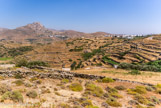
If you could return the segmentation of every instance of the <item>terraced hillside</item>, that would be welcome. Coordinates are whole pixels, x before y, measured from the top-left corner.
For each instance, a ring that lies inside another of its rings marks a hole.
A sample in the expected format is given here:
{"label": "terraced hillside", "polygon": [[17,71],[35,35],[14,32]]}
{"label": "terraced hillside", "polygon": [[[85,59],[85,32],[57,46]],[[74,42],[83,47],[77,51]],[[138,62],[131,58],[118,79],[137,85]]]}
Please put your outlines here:
{"label": "terraced hillside", "polygon": [[130,40],[118,38],[106,37],[102,37],[96,38],[98,37],[88,38],[78,38],[70,39],[63,41],[58,41],[51,44],[39,45],[38,45],[30,52],[24,55],[24,57],[28,58],[30,60],[39,60],[48,62],[51,66],[60,68],[65,67],[71,67],[71,65],[75,68],[81,68],[89,66],[105,66],[117,64],[125,62],[126,63],[138,64],[139,63],[146,63],[152,61],[159,60],[161,57],[161,41],[160,36],[153,36],[151,37],[143,38]]}

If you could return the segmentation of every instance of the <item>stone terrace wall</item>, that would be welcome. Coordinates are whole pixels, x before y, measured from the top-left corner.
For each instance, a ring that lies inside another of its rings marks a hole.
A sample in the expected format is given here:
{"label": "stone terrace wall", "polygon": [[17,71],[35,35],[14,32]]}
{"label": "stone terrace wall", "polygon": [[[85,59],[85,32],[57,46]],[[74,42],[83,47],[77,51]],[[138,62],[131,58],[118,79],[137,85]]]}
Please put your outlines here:
{"label": "stone terrace wall", "polygon": [[[84,74],[71,72],[58,70],[48,69],[48,72],[39,72],[33,71],[29,69],[24,71],[23,69],[21,70],[0,70],[0,76],[9,77],[13,77],[18,74],[24,77],[32,77],[45,78],[60,79],[66,78],[68,79],[72,79],[74,77],[88,79],[93,80],[102,79],[106,77],[104,76],[92,75],[88,74]],[[153,86],[153,84],[145,83],[134,81],[124,80],[116,78],[113,78],[113,80],[120,82],[126,82],[138,84],[150,86]]]}

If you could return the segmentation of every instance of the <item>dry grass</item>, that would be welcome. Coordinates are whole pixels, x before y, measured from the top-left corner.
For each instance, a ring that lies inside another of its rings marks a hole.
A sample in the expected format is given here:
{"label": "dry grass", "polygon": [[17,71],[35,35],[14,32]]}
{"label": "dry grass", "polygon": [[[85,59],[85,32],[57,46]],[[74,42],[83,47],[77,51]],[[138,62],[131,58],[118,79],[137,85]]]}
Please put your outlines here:
{"label": "dry grass", "polygon": [[86,69],[75,70],[74,72],[82,73],[87,74],[91,74],[105,76],[113,78],[117,78],[127,80],[133,81],[137,81],[147,83],[156,84],[161,82],[160,76],[161,78],[161,73],[157,72],[153,72],[143,71],[142,70],[141,75],[131,75],[127,73],[131,70],[127,71],[129,70],[116,69],[108,67],[109,68],[104,69],[98,68],[100,69],[96,69],[84,70]]}

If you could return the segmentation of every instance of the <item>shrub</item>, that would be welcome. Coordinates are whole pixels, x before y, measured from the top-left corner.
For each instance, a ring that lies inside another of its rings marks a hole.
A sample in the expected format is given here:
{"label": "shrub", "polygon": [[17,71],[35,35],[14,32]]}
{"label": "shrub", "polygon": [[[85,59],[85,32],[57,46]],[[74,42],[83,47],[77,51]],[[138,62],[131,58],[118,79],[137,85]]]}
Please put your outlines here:
{"label": "shrub", "polygon": [[79,92],[80,91],[84,90],[83,89],[82,85],[78,83],[73,83],[69,86],[70,90]]}
{"label": "shrub", "polygon": [[2,95],[6,92],[11,91],[11,88],[10,87],[3,84],[4,85],[0,84],[0,95]]}
{"label": "shrub", "polygon": [[147,92],[145,87],[143,86],[137,86],[133,89],[129,89],[127,90],[129,94],[135,95],[138,94],[146,94]]}
{"label": "shrub", "polygon": [[48,67],[49,66],[48,63],[41,61],[31,61],[27,63],[27,67],[32,68],[30,67],[37,66],[41,66]]}
{"label": "shrub", "polygon": [[157,84],[156,86],[157,88],[161,88],[161,84]]}
{"label": "shrub", "polygon": [[113,92],[109,94],[111,95],[109,96],[111,96],[115,98],[123,98],[123,96],[118,93],[114,92]]}
{"label": "shrub", "polygon": [[12,91],[14,92],[9,91],[7,92],[6,93],[2,95],[1,100],[2,101],[6,100],[7,99],[13,100],[15,102],[23,102],[23,98],[22,94],[18,91]]}
{"label": "shrub", "polygon": [[118,101],[114,98],[111,97],[107,99],[106,102],[108,104],[113,107],[122,107],[122,104],[118,102],[116,102]]}
{"label": "shrub", "polygon": [[76,66],[76,65],[77,64],[75,60],[71,65],[70,68],[71,66],[71,70],[74,70]]}
{"label": "shrub", "polygon": [[63,79],[62,78],[61,83],[66,83],[64,84],[69,83],[69,79]]}
{"label": "shrub", "polygon": [[86,106],[85,108],[100,108],[98,106],[88,105],[90,106]]}
{"label": "shrub", "polygon": [[19,59],[21,60],[16,60],[16,67],[27,66],[27,62],[28,63],[26,59]]}
{"label": "shrub", "polygon": [[99,97],[103,96],[104,92],[103,92],[102,88],[97,86],[92,83],[86,83],[85,88],[86,86],[86,92],[85,93],[91,94],[95,96]]}
{"label": "shrub", "polygon": [[132,89],[127,89],[127,93],[133,95],[139,94],[136,92]]}
{"label": "shrub", "polygon": [[106,86],[106,91],[108,91],[109,95],[110,96],[116,98],[122,98],[122,95],[119,94],[117,90],[118,89],[113,88],[108,86],[107,88]]}
{"label": "shrub", "polygon": [[13,48],[8,50],[8,54],[13,57],[24,54],[25,52],[33,50],[33,47],[31,46],[22,46],[24,47]]}
{"label": "shrub", "polygon": [[78,102],[82,105],[81,106],[85,107],[86,106],[93,106],[91,100],[90,100],[87,98],[80,98],[79,100],[78,98]]}
{"label": "shrub", "polygon": [[115,89],[120,90],[125,90],[126,88],[124,86],[120,85],[119,86],[115,86]]}
{"label": "shrub", "polygon": [[60,96],[62,95],[58,92],[55,92],[56,95]]}
{"label": "shrub", "polygon": [[27,92],[26,96],[27,96],[31,98],[36,98],[37,96],[37,92],[33,90],[28,92]]}
{"label": "shrub", "polygon": [[154,87],[153,89],[151,86],[147,86],[145,87],[147,91],[154,91]]}
{"label": "shrub", "polygon": [[106,62],[111,65],[118,65],[119,63],[110,58],[106,56],[102,57],[102,59],[106,64]]}
{"label": "shrub", "polygon": [[42,89],[42,94],[49,93],[51,93],[50,89]]}
{"label": "shrub", "polygon": [[111,93],[118,93],[118,90],[114,88],[108,86],[104,89],[108,92]]}
{"label": "shrub", "polygon": [[33,78],[28,79],[32,82],[36,80],[38,80],[38,78],[36,77],[31,77]]}
{"label": "shrub", "polygon": [[18,86],[20,86],[24,84],[25,83],[21,80],[17,80],[12,83],[14,83]]}
{"label": "shrub", "polygon": [[141,72],[137,70],[133,70],[130,72],[128,72],[128,74],[135,75],[140,75],[141,73]]}
{"label": "shrub", "polygon": [[78,47],[77,49],[77,47],[73,49],[68,50],[71,52],[79,52],[83,50],[83,48],[82,47]]}
{"label": "shrub", "polygon": [[145,87],[143,86],[135,86],[137,87],[133,90],[136,92],[140,94],[146,94],[147,92]]}
{"label": "shrub", "polygon": [[63,103],[61,103],[60,106],[62,108],[71,108],[71,106],[67,104]]}
{"label": "shrub", "polygon": [[33,86],[29,83],[25,83],[25,86],[27,87],[31,87]]}
{"label": "shrub", "polygon": [[72,62],[72,59],[69,59],[69,62]]}
{"label": "shrub", "polygon": [[113,82],[115,81],[111,78],[105,77],[105,78],[97,80],[99,82],[108,83]]}
{"label": "shrub", "polygon": [[120,63],[118,67],[118,68],[125,69],[131,69],[135,70],[148,71],[153,71],[156,72],[161,70],[157,67],[153,65],[141,64],[136,65],[136,64],[122,63]]}
{"label": "shrub", "polygon": [[136,108],[146,108],[141,105],[137,105]]}
{"label": "shrub", "polygon": [[94,55],[99,54],[103,54],[104,52],[99,48],[100,49],[95,49],[91,52],[85,53],[82,54],[83,59],[86,60],[87,60],[93,57]]}
{"label": "shrub", "polygon": [[149,100],[155,104],[160,104],[160,100],[155,96],[151,96]]}
{"label": "shrub", "polygon": [[35,66],[41,66],[48,67],[49,66],[48,63],[41,61],[29,61],[28,63],[28,61],[24,59],[21,59],[16,62],[16,66],[19,67],[25,66],[26,67],[31,68]]}
{"label": "shrub", "polygon": [[145,105],[149,103],[149,102],[144,96],[140,95],[135,95],[134,98],[135,100],[142,104],[146,104]]}
{"label": "shrub", "polygon": [[13,77],[17,79],[22,79],[23,77],[21,74],[17,74]]}

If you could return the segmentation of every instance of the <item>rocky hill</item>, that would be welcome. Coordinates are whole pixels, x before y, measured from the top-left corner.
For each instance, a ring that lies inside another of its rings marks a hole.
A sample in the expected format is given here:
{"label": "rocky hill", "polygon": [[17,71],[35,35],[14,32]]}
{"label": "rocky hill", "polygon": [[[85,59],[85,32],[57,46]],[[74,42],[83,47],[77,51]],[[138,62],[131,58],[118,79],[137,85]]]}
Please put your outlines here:
{"label": "rocky hill", "polygon": [[59,30],[49,29],[44,26],[38,22],[33,22],[35,23],[28,24],[25,26],[19,27],[15,29],[2,29],[1,27],[0,32],[0,39],[3,40],[8,40],[20,42],[43,43],[47,43],[46,40],[50,40],[52,41],[57,40],[55,41],[60,40],[64,39],[65,38],[63,37],[67,37],[65,39],[69,38],[73,38],[86,37],[92,37],[96,36],[94,37],[100,36],[100,33],[102,35],[101,36],[106,35],[106,33],[101,33],[102,32],[96,33],[85,33],[72,30],[62,30],[64,31]]}

